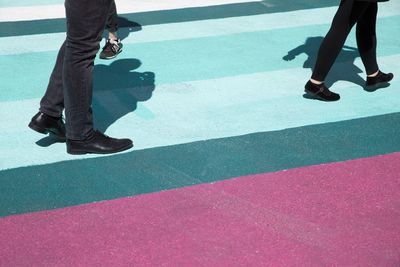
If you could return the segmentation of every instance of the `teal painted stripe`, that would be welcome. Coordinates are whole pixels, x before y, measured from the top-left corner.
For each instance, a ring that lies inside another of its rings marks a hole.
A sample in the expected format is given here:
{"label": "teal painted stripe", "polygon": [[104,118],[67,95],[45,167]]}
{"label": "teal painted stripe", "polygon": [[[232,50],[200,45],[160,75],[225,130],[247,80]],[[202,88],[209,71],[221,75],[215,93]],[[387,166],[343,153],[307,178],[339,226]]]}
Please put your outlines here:
{"label": "teal painted stripe", "polygon": [[[152,42],[197,38],[213,36],[226,35],[248,32],[253,32],[320,24],[329,23],[337,7],[320,8],[309,10],[299,10],[291,12],[278,13],[220,19],[216,20],[207,20],[179,23],[175,23],[148,26],[143,30],[140,26],[124,27],[119,29],[118,35],[123,41],[124,45],[133,43]],[[0,44],[0,55],[8,55],[35,52],[42,52],[55,50],[59,50],[59,44],[65,40],[66,33],[54,33],[50,34],[41,34],[20,36],[2,37]],[[400,10],[397,14],[385,9],[384,12],[380,12],[380,16],[387,16],[400,15]],[[295,16],[302,19],[295,21],[291,19]],[[31,44],[26,47],[26,43]]]}
{"label": "teal painted stripe", "polygon": [[[312,41],[305,44],[306,37],[322,35],[326,32],[328,25],[317,25],[298,28],[292,28],[258,32],[242,33],[230,35],[170,41],[132,44],[127,44],[119,59],[137,57],[142,63],[141,69],[155,73],[157,84],[174,83],[197,80],[204,80],[237,75],[293,68],[303,65],[307,58],[305,52],[309,54],[312,62],[318,49],[319,42]],[[0,73],[0,79],[5,90],[0,90],[0,101],[10,101],[22,99],[37,98],[41,96],[47,85],[48,78],[56,57],[56,51],[4,56],[0,56],[0,62],[6,67]],[[378,26],[384,30],[380,35],[379,56],[395,55],[400,53],[400,48],[397,39],[393,38],[400,30],[400,15],[381,19]],[[286,61],[282,59],[289,51],[304,44],[303,53],[294,61]],[[352,61],[358,53],[346,51],[338,61]],[[346,44],[356,47],[353,35]]]}
{"label": "teal painted stripe", "polygon": [[[324,24],[329,24],[333,16],[336,11],[337,7],[328,7],[277,13],[219,19],[205,20],[181,23],[173,23],[158,25],[146,26],[144,30],[137,24],[125,20],[125,24],[130,26],[120,28],[118,32],[119,37],[123,40],[124,45],[128,44],[137,43],[187,39],[214,36],[236,34],[246,32],[254,32],[306,26]],[[59,46],[65,39],[65,33],[52,33],[50,34],[40,34],[19,36],[1,37],[0,48],[0,55],[7,55],[58,50]],[[394,2],[389,5],[384,5],[379,11],[379,19],[387,17],[400,15],[400,3]]]}
{"label": "teal painted stripe", "polygon": [[[327,0],[323,1],[313,0],[302,0],[298,1],[286,0],[271,0],[267,1],[222,5],[207,7],[200,7],[158,11],[142,12],[130,14],[123,14],[120,27],[127,27],[131,21],[143,26],[149,25],[173,23],[212,19],[234,17],[281,12],[292,11],[302,9],[307,9],[333,6],[337,5],[337,0]],[[25,21],[9,22],[0,22],[0,37],[24,35],[50,33],[65,32],[65,19],[48,19],[44,20]]]}
{"label": "teal painted stripe", "polygon": [[400,129],[400,112],[381,116],[290,129],[280,131],[259,133],[236,137],[204,141],[180,145],[138,151],[117,155],[92,159],[69,161],[46,165],[13,169],[0,172],[0,216],[4,216],[57,208],[153,192],[197,184],[212,182],[245,175],[283,170],[298,167],[340,161],[391,153],[400,151],[400,140],[398,136]]}

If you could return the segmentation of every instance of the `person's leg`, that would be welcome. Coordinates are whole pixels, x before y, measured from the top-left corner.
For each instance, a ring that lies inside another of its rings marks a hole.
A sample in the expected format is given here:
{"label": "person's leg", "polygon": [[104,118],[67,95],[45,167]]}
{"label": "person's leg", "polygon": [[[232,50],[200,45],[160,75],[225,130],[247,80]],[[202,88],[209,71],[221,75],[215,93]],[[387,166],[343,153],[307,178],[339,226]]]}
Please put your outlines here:
{"label": "person's leg", "polygon": [[117,41],[119,40],[118,36],[118,32],[116,31],[109,31],[108,34],[108,39],[111,40]]}
{"label": "person's leg", "polygon": [[64,57],[65,45],[65,41],[59,51],[55,65],[51,75],[47,89],[44,95],[41,100],[40,105],[39,111],[31,120],[28,126],[32,129],[40,133],[44,134],[51,133],[57,135],[60,139],[65,139],[65,127],[64,122],[62,118],[62,114],[64,107],[63,85],[62,82],[62,73]]}
{"label": "person's leg", "polygon": [[65,48],[65,53],[63,69],[63,77],[64,99],[66,122],[66,133],[67,139],[79,140],[83,140],[88,137],[93,130],[93,123],[91,106],[92,96],[92,75],[95,57],[98,50],[106,22],[107,15],[111,4],[111,0],[66,0],[65,3],[67,23],[67,36]]}
{"label": "person's leg", "polygon": [[368,7],[365,11],[360,17],[357,23],[356,32],[356,36],[358,49],[363,63],[365,67],[367,75],[372,75],[378,72],[379,68],[377,63],[376,54],[377,39],[376,38],[376,29],[377,7],[377,3],[370,3]]}
{"label": "person's leg", "polygon": [[131,139],[118,139],[109,137],[93,129],[92,105],[92,90],[93,84],[92,80],[94,61],[105,26],[107,16],[112,0],[65,0],[67,23],[67,35],[63,71],[63,80],[64,98],[66,121],[67,152],[71,154],[75,154],[98,153],[102,154],[113,153],[125,150],[133,146]]}
{"label": "person's leg", "polygon": [[365,10],[370,3],[351,0],[342,0],[337,12],[334,17],[331,27],[324,39],[320,47],[314,69],[310,80],[305,84],[305,92],[315,98],[325,101],[335,101],[340,99],[339,94],[330,91],[324,84],[325,79],[336,59],[342,49],[348,35],[354,25],[360,16]]}
{"label": "person's leg", "polygon": [[323,41],[320,47],[311,79],[317,82],[323,82],[340,52],[350,31],[357,21],[361,14],[365,11],[369,4],[370,3],[351,0],[342,0],[332,23],[331,27]]}
{"label": "person's leg", "polygon": [[107,19],[107,23],[106,28],[108,31],[108,38],[113,40],[117,40],[118,38],[118,32],[117,34],[118,28],[118,18],[115,1],[112,1],[111,7],[110,7]]}
{"label": "person's leg", "polygon": [[392,80],[394,76],[392,73],[384,73],[380,71],[377,61],[376,46],[377,48],[376,28],[376,24],[378,7],[378,3],[370,3],[368,7],[365,11],[360,17],[357,23],[356,33],[358,49],[367,74],[366,89],[368,91],[373,91],[377,89],[389,86],[388,82]]}
{"label": "person's leg", "polygon": [[65,45],[65,41],[59,50],[55,65],[51,75],[47,89],[44,95],[41,100],[40,105],[40,111],[50,116],[57,117],[61,117],[64,107],[63,85],[62,78],[62,74],[64,57]]}
{"label": "person's leg", "polygon": [[108,13],[107,20],[106,28],[108,31],[108,38],[99,56],[102,59],[110,59],[115,58],[118,54],[122,52],[122,49],[123,45],[118,37],[118,17],[116,8],[115,1],[112,1],[112,3]]}

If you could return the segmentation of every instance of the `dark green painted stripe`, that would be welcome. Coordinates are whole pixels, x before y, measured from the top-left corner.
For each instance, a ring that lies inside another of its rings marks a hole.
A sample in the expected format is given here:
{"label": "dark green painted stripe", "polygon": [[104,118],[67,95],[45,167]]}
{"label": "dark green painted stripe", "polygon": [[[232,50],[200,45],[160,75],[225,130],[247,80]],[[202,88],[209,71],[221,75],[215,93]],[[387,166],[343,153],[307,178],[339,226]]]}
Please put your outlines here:
{"label": "dark green painted stripe", "polygon": [[[121,15],[120,27],[136,27],[136,31],[140,26],[193,21],[222,18],[234,17],[291,11],[303,9],[309,9],[333,6],[338,4],[338,0],[300,0],[296,1],[290,0],[266,0],[268,1],[232,4],[206,7],[191,8],[135,13]],[[52,33],[65,32],[65,19],[47,19],[45,20],[24,21],[12,22],[4,22],[0,23],[0,37]]]}
{"label": "dark green painted stripe", "polygon": [[400,151],[400,113],[390,114],[346,121],[309,126],[271,132],[257,133],[247,135],[144,150],[106,157],[62,162],[40,166],[23,167],[0,172],[0,216],[51,209],[153,192],[203,183],[207,183],[245,175],[283,170],[298,167],[353,159]]}

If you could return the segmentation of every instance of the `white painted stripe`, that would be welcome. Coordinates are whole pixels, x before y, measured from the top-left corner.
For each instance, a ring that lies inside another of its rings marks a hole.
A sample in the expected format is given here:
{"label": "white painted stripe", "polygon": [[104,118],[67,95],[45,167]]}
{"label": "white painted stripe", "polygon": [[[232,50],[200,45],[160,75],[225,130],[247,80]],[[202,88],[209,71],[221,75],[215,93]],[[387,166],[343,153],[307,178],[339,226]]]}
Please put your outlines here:
{"label": "white painted stripe", "polygon": [[[198,21],[145,26],[141,31],[131,33],[123,41],[124,44],[128,44],[174,40],[197,38],[226,35],[248,32],[253,32],[287,28],[294,27],[302,27],[306,26],[330,23],[332,17],[336,11],[336,7],[316,9],[258,15]],[[8,55],[35,52],[56,51],[65,38],[65,33],[55,33],[53,34],[43,34],[23,36],[7,37],[0,38],[0,55]],[[379,14],[379,18],[400,15],[400,1],[397,9],[389,8],[382,8]],[[120,29],[120,31],[128,30],[130,29]]]}
{"label": "white painted stripe", "polygon": [[[166,1],[152,0],[116,0],[117,9],[119,14],[144,12],[151,11],[156,11],[177,9],[193,7],[215,6],[219,5],[228,4],[252,2],[258,2],[262,0],[193,0],[189,1],[185,0],[170,0]],[[8,7],[0,8],[0,22],[11,21],[24,21],[44,19],[64,18],[65,14],[64,5],[44,5],[42,6],[12,7]]]}
{"label": "white painted stripe", "polygon": [[63,0],[34,0],[36,1],[28,0],[0,0],[0,7],[7,7],[26,6],[35,6],[44,5],[57,4],[61,4],[65,1]]}
{"label": "white painted stripe", "polygon": [[[368,94],[360,87],[348,82],[337,82],[332,89],[341,94],[342,98],[339,102],[329,103],[304,99],[302,90],[304,82],[310,74],[308,69],[296,68],[284,70],[222,78],[218,79],[157,86],[152,96],[148,101],[139,103],[135,111],[122,117],[107,130],[108,135],[119,137],[128,137],[134,139],[136,150],[191,142],[210,139],[236,136],[251,133],[278,130],[282,129],[391,113],[400,111],[400,80],[394,80],[391,87]],[[0,158],[0,169],[4,169],[57,162],[66,160],[96,157],[95,155],[73,156],[66,154],[64,144],[57,144],[43,148],[34,143],[43,136],[28,129],[27,125],[31,117],[37,110],[39,99],[25,101],[5,102],[0,104],[0,116],[2,120],[2,130],[0,134],[1,149]],[[114,96],[110,90],[97,96],[95,100],[102,100],[102,105],[108,107],[111,112],[118,108],[131,108]],[[400,54],[398,55],[379,58],[380,65],[383,70],[393,70],[400,69]],[[362,68],[359,59],[355,64]]]}

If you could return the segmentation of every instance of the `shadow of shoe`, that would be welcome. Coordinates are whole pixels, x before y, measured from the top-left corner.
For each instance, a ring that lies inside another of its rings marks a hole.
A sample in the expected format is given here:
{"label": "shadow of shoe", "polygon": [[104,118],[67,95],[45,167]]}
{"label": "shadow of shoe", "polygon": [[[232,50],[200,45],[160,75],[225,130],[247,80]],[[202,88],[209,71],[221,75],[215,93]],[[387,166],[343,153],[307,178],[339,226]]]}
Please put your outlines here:
{"label": "shadow of shoe", "polygon": [[41,139],[36,142],[35,142],[38,146],[43,147],[48,147],[56,143],[65,143],[66,140],[55,135],[51,134],[49,134],[49,135]]}

